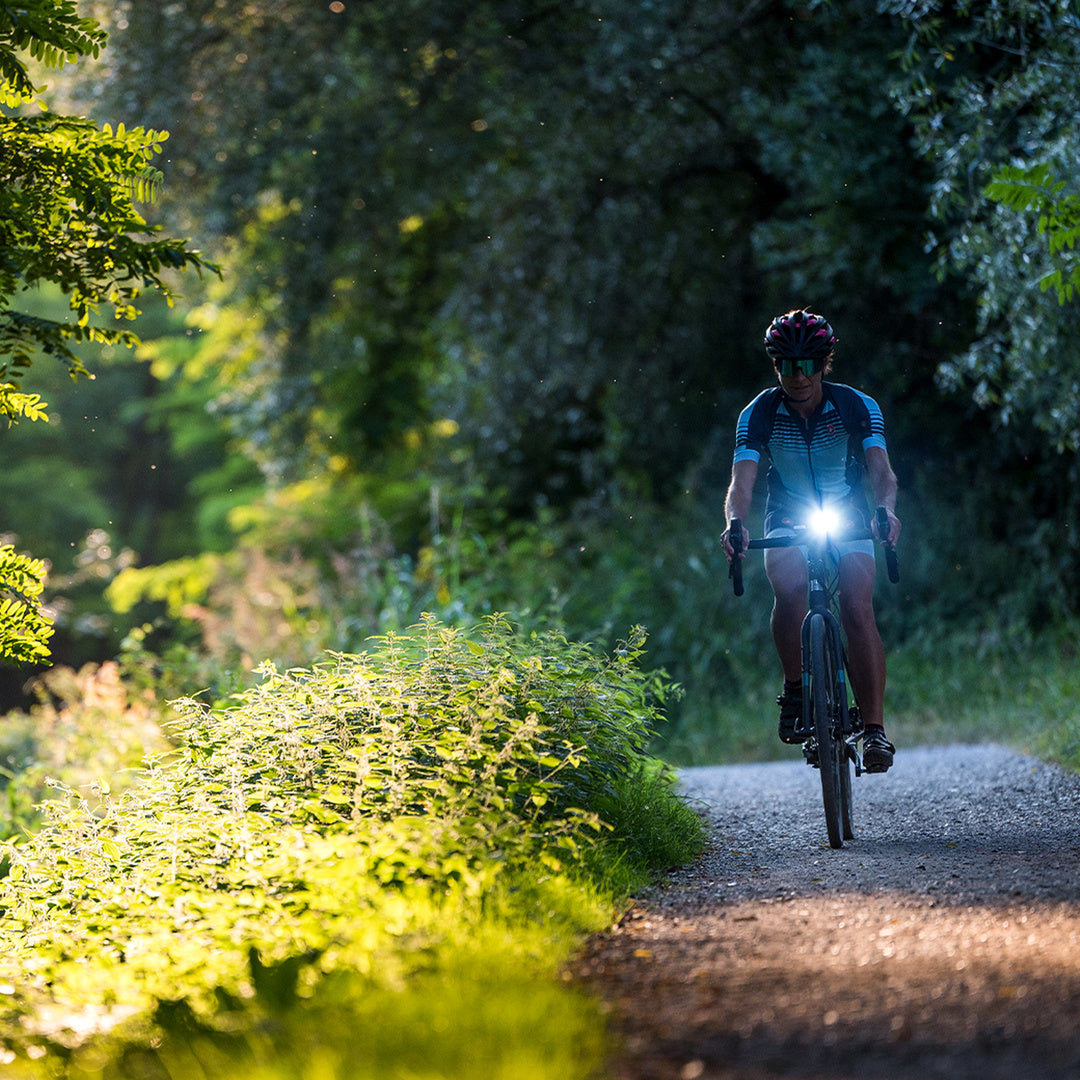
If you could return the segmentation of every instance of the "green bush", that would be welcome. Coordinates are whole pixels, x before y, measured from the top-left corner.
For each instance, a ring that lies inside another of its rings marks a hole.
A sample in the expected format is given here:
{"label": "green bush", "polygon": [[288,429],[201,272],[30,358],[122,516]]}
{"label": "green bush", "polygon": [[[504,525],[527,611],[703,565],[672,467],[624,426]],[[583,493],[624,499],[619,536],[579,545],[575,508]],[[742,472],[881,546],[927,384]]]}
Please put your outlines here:
{"label": "green bush", "polygon": [[[394,1024],[431,1009],[442,1027],[408,1035],[440,1064],[430,1075],[584,1075],[597,1063],[599,1021],[576,1021],[577,1049],[523,1045],[511,1055],[507,1024],[527,1043],[536,1035],[530,1001],[557,1016],[574,1011],[550,984],[579,934],[605,926],[628,889],[700,850],[703,828],[647,753],[664,684],[639,669],[644,636],[637,632],[610,657],[551,633],[521,636],[496,615],[472,634],[427,619],[407,634],[386,636],[365,655],[337,655],[309,669],[262,670],[262,681],[223,707],[180,701],[172,736],[177,749],[150,763],[140,783],[115,797],[106,780],[84,791],[62,786],[40,834],[6,848],[11,870],[0,886],[0,980],[7,992],[0,1022],[0,1051],[15,1076],[107,1076],[204,1076],[210,1060],[236,1060],[253,1076],[310,1076],[311,1024],[318,1022],[326,1061],[381,1060],[403,1041]],[[491,1038],[486,1051],[463,1040]]]}
{"label": "green bush", "polygon": [[169,745],[160,727],[163,708],[148,687],[135,694],[124,680],[117,662],[87,664],[77,671],[65,666],[51,668],[30,682],[36,702],[28,711],[12,711],[0,721],[0,840],[18,836],[39,826],[43,801],[49,798],[56,785],[85,788],[108,776],[114,795],[134,782],[147,754],[164,752]]}

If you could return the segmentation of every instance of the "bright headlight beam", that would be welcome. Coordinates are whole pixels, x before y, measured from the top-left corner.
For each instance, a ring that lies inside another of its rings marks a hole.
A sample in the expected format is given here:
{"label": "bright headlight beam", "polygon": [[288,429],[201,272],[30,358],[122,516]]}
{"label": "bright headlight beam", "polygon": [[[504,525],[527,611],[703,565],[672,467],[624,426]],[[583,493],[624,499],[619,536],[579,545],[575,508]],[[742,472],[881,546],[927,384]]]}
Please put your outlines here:
{"label": "bright headlight beam", "polygon": [[809,522],[810,529],[819,535],[829,535],[838,531],[841,524],[840,518],[836,511],[829,507],[823,507],[816,510],[810,515]]}

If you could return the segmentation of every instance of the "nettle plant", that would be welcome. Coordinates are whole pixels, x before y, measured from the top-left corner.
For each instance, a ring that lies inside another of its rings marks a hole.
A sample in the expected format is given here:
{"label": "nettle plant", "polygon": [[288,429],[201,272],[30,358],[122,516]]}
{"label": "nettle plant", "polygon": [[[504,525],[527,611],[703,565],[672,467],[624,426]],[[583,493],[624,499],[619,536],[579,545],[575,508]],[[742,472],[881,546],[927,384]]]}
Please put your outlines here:
{"label": "nettle plant", "polygon": [[[638,668],[645,635],[638,631],[610,658],[553,633],[520,638],[502,617],[493,615],[475,634],[451,629],[428,617],[409,634],[386,636],[365,655],[337,655],[310,669],[280,671],[265,665],[261,683],[221,708],[190,700],[178,702],[174,752],[150,762],[140,783],[114,797],[105,781],[79,791],[61,788],[38,835],[5,848],[10,871],[0,886],[0,980],[11,983],[14,1024],[0,1034],[13,1049],[46,1036],[70,1041],[179,999],[207,1025],[256,1006],[272,971],[286,971],[290,993],[305,995],[331,972],[350,971],[389,985],[426,962],[452,919],[487,917],[503,903],[540,905],[543,920],[559,882],[596,878],[620,789],[644,770],[663,680]],[[68,1016],[68,1031],[50,1034],[40,1017]]]}

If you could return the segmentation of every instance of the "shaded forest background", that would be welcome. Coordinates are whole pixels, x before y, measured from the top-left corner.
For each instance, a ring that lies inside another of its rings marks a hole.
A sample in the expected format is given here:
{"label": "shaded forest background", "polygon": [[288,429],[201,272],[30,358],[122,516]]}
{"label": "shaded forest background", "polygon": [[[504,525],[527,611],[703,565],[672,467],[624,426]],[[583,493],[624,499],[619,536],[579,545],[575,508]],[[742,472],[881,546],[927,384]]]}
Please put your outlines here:
{"label": "shaded forest background", "polygon": [[[52,419],[4,431],[0,528],[50,563],[55,661],[67,665],[124,656],[128,673],[178,693],[236,688],[262,659],[297,665],[432,614],[467,623],[495,610],[610,646],[637,623],[649,629],[649,658],[687,688],[671,709],[675,726],[702,723],[748,672],[760,673],[765,601],[731,598],[719,536],[737,410],[772,377],[759,343],[770,317],[797,304],[824,312],[840,334],[835,377],[870,392],[884,407],[904,526],[902,591],[881,606],[888,641],[979,642],[989,630],[1070,637],[1080,579],[1076,516],[1080,384],[1074,249],[1047,240],[1080,179],[1080,20],[1074,3],[1010,0],[973,5],[894,0],[875,3],[550,2],[120,2],[79,5],[111,30],[104,55],[49,77],[54,109],[166,131],[163,197],[145,212],[221,264],[221,280],[182,280],[177,307],[147,301],[137,349],[83,350],[92,382],[42,359],[32,373]],[[987,186],[1007,168],[1044,179],[1028,203],[993,198]],[[54,312],[60,298],[35,294],[28,306]],[[9,675],[10,704],[26,672]]]}

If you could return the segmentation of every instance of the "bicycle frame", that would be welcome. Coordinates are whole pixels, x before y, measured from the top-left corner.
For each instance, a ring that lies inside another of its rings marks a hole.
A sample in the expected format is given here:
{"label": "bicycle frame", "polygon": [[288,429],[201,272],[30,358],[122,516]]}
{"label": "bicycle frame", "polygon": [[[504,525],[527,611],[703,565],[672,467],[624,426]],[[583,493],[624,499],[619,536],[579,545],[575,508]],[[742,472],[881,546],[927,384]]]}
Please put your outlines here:
{"label": "bicycle frame", "polygon": [[[825,622],[826,638],[838,660],[836,673],[839,685],[838,699],[833,706],[839,710],[834,720],[839,722],[838,734],[844,742],[848,759],[854,764],[856,776],[861,776],[863,768],[857,749],[857,740],[862,731],[858,704],[851,686],[851,710],[847,707],[849,685],[846,641],[837,608],[838,566],[833,567],[828,535],[807,544],[808,595],[807,611],[801,626],[803,705],[802,724],[809,740],[815,737],[811,713],[811,629],[814,615],[821,616]],[[792,544],[768,544],[763,541],[762,546],[795,546]]]}
{"label": "bicycle frame", "polygon": [[[827,829],[831,847],[843,847],[843,840],[854,837],[850,765],[854,765],[857,778],[864,770],[857,743],[864,728],[852,687],[852,706],[848,707],[847,650],[838,610],[839,557],[832,546],[833,536],[827,528],[796,527],[790,535],[775,536],[749,542],[749,550],[798,546],[804,549],[807,565],[807,610],[801,626],[802,714],[795,734],[803,738],[803,753],[808,763],[820,769]],[[729,532],[734,552],[730,571],[736,596],[742,595],[741,554],[742,523],[733,518]],[[894,583],[899,577],[895,551],[887,542],[889,534],[888,516],[883,507],[877,510],[878,536],[885,542],[889,576]],[[848,530],[834,537],[836,541],[873,539],[872,531]]]}

